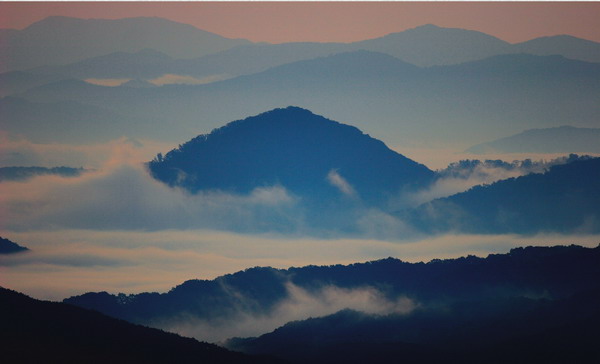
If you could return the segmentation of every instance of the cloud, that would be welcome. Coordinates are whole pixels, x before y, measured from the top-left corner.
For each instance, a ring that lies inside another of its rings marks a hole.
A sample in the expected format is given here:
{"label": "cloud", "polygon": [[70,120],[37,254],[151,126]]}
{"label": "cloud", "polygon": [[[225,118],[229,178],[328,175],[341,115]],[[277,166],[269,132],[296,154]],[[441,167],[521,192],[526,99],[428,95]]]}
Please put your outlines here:
{"label": "cloud", "polygon": [[193,85],[206,84],[219,81],[225,80],[231,78],[232,76],[225,74],[218,74],[212,75],[205,77],[199,79],[192,76],[185,75],[169,74],[165,74],[161,76],[154,79],[149,80],[150,83],[160,86],[170,84],[186,84]]}
{"label": "cloud", "polygon": [[[181,189],[169,187],[151,178],[141,165],[118,164],[103,170],[88,173],[76,178],[63,178],[56,176],[40,176],[25,182],[5,182],[0,193],[0,202],[4,207],[2,224],[4,229],[19,230],[63,228],[96,229],[140,229],[155,230],[173,228],[208,228],[238,231],[260,231],[265,229],[286,230],[295,227],[294,199],[281,187],[255,189],[250,195],[236,195],[219,192],[209,192],[192,195]],[[126,152],[121,158],[127,158]]]}
{"label": "cloud", "polygon": [[344,194],[351,197],[355,197],[356,193],[353,187],[340,175],[336,169],[331,169],[326,178],[329,183],[340,190]]}
{"label": "cloud", "polygon": [[402,196],[402,202],[406,203],[410,206],[416,206],[433,200],[433,199],[445,197],[458,193],[463,192],[477,185],[488,184],[504,179],[521,176],[529,172],[521,169],[508,170],[501,168],[493,168],[482,166],[477,166],[474,171],[465,176],[459,177],[446,177],[436,180],[430,187]]}
{"label": "cloud", "polygon": [[126,82],[132,80],[128,78],[110,79],[89,78],[84,80],[85,82],[96,85],[103,86],[114,87],[119,86]]}
{"label": "cloud", "polygon": [[44,144],[34,143],[25,139],[11,139],[4,133],[0,131],[0,166],[40,166],[45,167],[68,166],[91,168],[101,168],[109,161],[115,162],[126,153],[130,156],[129,161],[143,162],[152,159],[155,155],[157,150],[167,150],[173,147],[172,143],[149,140],[136,140],[124,137],[106,143],[77,145],[53,143]]}
{"label": "cloud", "polygon": [[193,337],[199,340],[213,342],[220,342],[232,337],[247,337],[258,336],[272,331],[288,322],[329,315],[345,309],[350,309],[374,315],[401,314],[408,314],[418,306],[413,300],[403,297],[393,300],[388,299],[378,290],[372,287],[365,287],[353,289],[347,289],[334,286],[326,286],[315,292],[308,291],[291,283],[286,283],[287,297],[266,314],[255,314],[242,310],[230,317],[220,321],[209,321],[188,315],[156,323],[156,327],[185,336]]}

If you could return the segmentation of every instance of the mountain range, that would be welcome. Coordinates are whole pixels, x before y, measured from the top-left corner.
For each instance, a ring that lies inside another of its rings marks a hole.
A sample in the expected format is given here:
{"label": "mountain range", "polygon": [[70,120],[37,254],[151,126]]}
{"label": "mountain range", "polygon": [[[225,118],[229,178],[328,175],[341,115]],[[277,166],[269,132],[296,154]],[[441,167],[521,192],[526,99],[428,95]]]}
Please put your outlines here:
{"label": "mountain range", "polygon": [[[271,67],[281,64],[337,53],[359,50],[367,50],[385,53],[420,66],[455,64],[477,60],[500,54],[515,53],[526,53],[538,55],[562,55],[569,58],[593,62],[600,62],[600,44],[594,42],[565,35],[532,39],[526,42],[511,44],[489,35],[477,31],[440,27],[430,24],[376,38],[350,43],[294,43],[276,44],[254,43],[244,40],[232,40],[183,24],[160,18],[130,18],[115,20],[93,19],[81,19],[55,16],[41,20],[22,30],[3,29],[0,35],[5,60],[2,72],[10,70],[23,70],[40,66],[66,64],[97,56],[104,56],[114,52],[135,52],[148,47],[176,58],[193,58],[213,54],[224,67],[249,67],[240,60],[248,60],[248,64]],[[55,49],[48,53],[48,44],[54,45]],[[35,56],[45,51],[43,60]],[[238,75],[244,72],[232,71]]]}
{"label": "mountain range", "polygon": [[[3,56],[15,59],[1,63],[13,71],[0,74],[0,95],[11,97],[0,100],[5,132],[41,142],[68,141],[72,132],[74,142],[101,142],[123,136],[150,138],[171,141],[206,132],[218,126],[221,120],[233,120],[285,105],[297,105],[356,126],[392,145],[416,144],[423,145],[466,145],[499,138],[533,128],[551,128],[563,125],[591,128],[596,125],[598,116],[600,44],[567,36],[544,37],[517,44],[511,44],[480,32],[427,25],[378,38],[351,43],[298,43],[268,44],[228,39],[185,25],[158,18],[134,18],[111,20],[50,17],[22,30],[5,30],[0,33]],[[95,116],[88,129],[80,128],[86,113]],[[83,82],[109,82],[123,87],[104,87]],[[95,131],[94,126],[102,124],[114,126]],[[51,130],[80,130],[61,134]],[[14,61],[20,65],[17,69],[9,64]],[[172,127],[162,128],[168,122]]]}
{"label": "mountain range", "polygon": [[[356,128],[329,120],[297,107],[274,110],[230,123],[207,134],[198,136],[164,155],[160,154],[148,164],[150,175],[172,187],[182,187],[192,193],[215,191],[247,195],[260,188],[282,187],[306,209],[303,216],[312,227],[321,226],[348,232],[355,231],[358,227],[355,215],[369,208],[377,208],[386,213],[405,196],[429,189],[438,179],[455,178],[457,173],[468,173],[465,168],[444,170],[437,173],[387,148],[384,143],[364,134]],[[543,232],[598,232],[600,217],[600,159],[572,155],[570,159],[537,166],[523,162],[520,167],[527,175],[473,188],[465,192],[432,201],[414,208],[408,204],[395,214],[399,220],[426,234],[454,231],[470,233],[518,233],[527,234]],[[513,166],[497,165],[505,169]]]}
{"label": "mountain range", "polygon": [[[563,360],[568,355],[589,360],[589,354],[598,355],[597,347],[589,344],[599,337],[594,327],[599,318],[599,287],[596,277],[600,272],[600,247],[558,246],[517,248],[506,254],[493,254],[485,258],[470,256],[457,259],[435,260],[425,263],[408,263],[392,258],[360,264],[294,268],[284,270],[258,267],[216,278],[212,281],[194,280],[188,281],[166,293],[147,293],[132,295],[100,293],[90,293],[65,299],[68,303],[97,310],[132,322],[166,326],[184,316],[201,326],[202,321],[235,325],[248,316],[266,317],[299,289],[314,297],[328,297],[322,292],[350,292],[368,289],[371,295],[379,294],[391,302],[404,299],[412,300],[411,310],[380,314],[342,310],[332,315],[293,322],[259,338],[229,340],[230,347],[253,353],[267,353],[283,357],[293,362],[339,362],[356,355],[350,362],[359,362],[369,356],[377,357],[377,362],[384,362],[388,354],[405,355],[408,362],[439,360],[444,355],[473,362],[482,359],[475,354],[500,354],[504,344],[522,342],[536,345],[516,345],[496,359],[500,362],[516,352],[527,356],[516,361],[522,362],[540,354],[551,358],[554,352]],[[542,351],[542,345],[548,337],[562,344],[549,351]]]}
{"label": "mountain range", "polygon": [[274,355],[294,363],[389,363],[391,358],[402,358],[402,363],[436,363],[448,361],[466,363],[530,363],[534,362],[555,363],[593,363],[600,359],[600,352],[594,342],[599,338],[596,328],[600,321],[600,314],[597,308],[600,303],[600,292],[596,290],[554,301],[522,297],[518,298],[468,301],[455,303],[441,310],[422,308],[408,317],[401,315],[374,316],[351,310],[342,311],[329,316],[290,323],[258,338],[230,339],[226,346],[249,353],[257,353]]}
{"label": "mountain range", "polygon": [[[138,137],[160,134],[162,140],[177,140],[218,127],[220,120],[234,120],[286,105],[296,105],[354,125],[392,145],[421,143],[427,145],[462,143],[473,144],[474,140],[488,140],[519,132],[526,128],[545,128],[565,125],[565,120],[584,128],[596,125],[599,112],[600,82],[600,64],[576,61],[554,56],[505,55],[460,65],[420,68],[388,55],[364,51],[357,51],[283,65],[255,74],[203,85],[170,85],[152,88],[104,87],[73,80],[60,81],[31,89],[17,97],[33,102],[47,104],[68,101],[110,110],[122,119],[132,118],[145,121],[137,125]],[[16,121],[25,118],[16,113],[6,123],[7,131],[27,129]],[[167,128],[160,127],[174,118],[178,121]],[[47,118],[45,122],[49,125],[63,121]],[[93,140],[95,133],[90,133],[89,138]]]}
{"label": "mountain range", "polygon": [[46,65],[56,65],[70,63],[96,56],[100,56],[119,51],[133,52],[149,47],[178,58],[191,58],[213,53],[250,42],[243,40],[228,39],[212,33],[201,30],[192,26],[160,18],[129,18],[112,20],[102,19],[82,19],[60,16],[51,16],[33,24],[22,30],[3,30],[0,34],[0,63],[2,72],[13,70],[21,70]]}

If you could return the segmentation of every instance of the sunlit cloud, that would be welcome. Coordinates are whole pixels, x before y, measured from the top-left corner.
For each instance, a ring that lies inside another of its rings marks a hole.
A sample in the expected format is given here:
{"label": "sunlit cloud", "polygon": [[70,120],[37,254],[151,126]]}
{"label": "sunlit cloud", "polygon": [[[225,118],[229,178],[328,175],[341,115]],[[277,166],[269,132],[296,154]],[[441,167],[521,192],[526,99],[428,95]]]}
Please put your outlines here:
{"label": "sunlit cloud", "polygon": [[131,80],[131,79],[127,78],[111,79],[87,78],[89,79],[84,79],[85,82],[95,85],[113,87],[119,86]]}
{"label": "sunlit cloud", "polygon": [[115,164],[124,153],[129,154],[128,161],[134,160],[141,163],[152,159],[155,155],[157,150],[167,150],[173,147],[173,143],[142,139],[133,139],[124,137],[110,141],[106,143],[88,144],[35,143],[25,139],[16,138],[10,138],[4,133],[0,132],[0,166],[35,166],[50,167],[63,166],[80,167],[97,169],[102,167],[111,159]]}
{"label": "sunlit cloud", "polygon": [[232,76],[225,74],[217,74],[201,78],[196,78],[192,76],[186,75],[166,74],[159,77],[147,81],[153,84],[159,86],[170,84],[182,84],[195,85],[206,84],[219,81],[225,80],[231,78]]}

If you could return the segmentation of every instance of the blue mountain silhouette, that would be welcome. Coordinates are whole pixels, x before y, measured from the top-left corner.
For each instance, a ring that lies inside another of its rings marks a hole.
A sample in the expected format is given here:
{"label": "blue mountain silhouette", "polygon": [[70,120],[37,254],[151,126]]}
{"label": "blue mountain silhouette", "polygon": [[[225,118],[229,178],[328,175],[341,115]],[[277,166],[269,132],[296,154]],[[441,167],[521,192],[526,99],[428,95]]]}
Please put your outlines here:
{"label": "blue mountain silhouette", "polygon": [[405,188],[429,183],[435,175],[431,170],[391,150],[382,142],[362,133],[359,129],[330,120],[299,107],[288,107],[284,109],[276,109],[249,118],[232,122],[205,135],[200,135],[163,156],[160,155],[148,164],[151,174],[156,178],[170,185],[183,187],[193,192],[204,190],[218,190],[246,194],[258,187],[281,186],[307,201],[319,202],[343,198],[354,198],[369,204],[381,204],[391,195]]}

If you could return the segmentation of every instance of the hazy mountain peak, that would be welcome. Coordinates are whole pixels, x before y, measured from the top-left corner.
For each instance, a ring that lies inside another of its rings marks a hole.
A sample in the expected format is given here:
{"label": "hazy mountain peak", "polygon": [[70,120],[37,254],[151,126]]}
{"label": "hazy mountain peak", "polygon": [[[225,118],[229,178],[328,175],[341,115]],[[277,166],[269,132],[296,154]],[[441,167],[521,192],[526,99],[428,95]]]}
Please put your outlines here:
{"label": "hazy mountain peak", "polygon": [[185,24],[158,17],[142,17],[115,19],[84,19],[60,16],[53,16],[41,20],[20,31],[7,33],[6,38],[0,45],[0,71],[32,68],[44,65],[62,65],[119,51],[128,52],[135,52],[145,48],[152,48],[176,58],[191,58],[219,52],[238,45],[251,43],[249,41],[231,39]]}

